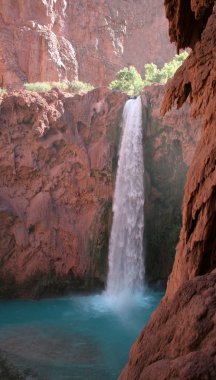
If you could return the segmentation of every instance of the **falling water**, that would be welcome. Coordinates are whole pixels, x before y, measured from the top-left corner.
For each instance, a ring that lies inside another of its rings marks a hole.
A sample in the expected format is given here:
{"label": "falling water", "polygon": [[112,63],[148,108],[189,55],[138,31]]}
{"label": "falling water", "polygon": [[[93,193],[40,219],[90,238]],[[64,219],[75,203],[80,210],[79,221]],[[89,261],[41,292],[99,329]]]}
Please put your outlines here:
{"label": "falling water", "polygon": [[107,287],[107,293],[111,295],[116,295],[122,292],[132,292],[142,290],[144,281],[143,242],[144,218],[143,207],[144,209],[144,168],[142,142],[142,114],[141,97],[135,99],[127,100],[123,111],[122,136],[119,157],[117,174],[113,208],[113,221],[109,249],[109,269]]}

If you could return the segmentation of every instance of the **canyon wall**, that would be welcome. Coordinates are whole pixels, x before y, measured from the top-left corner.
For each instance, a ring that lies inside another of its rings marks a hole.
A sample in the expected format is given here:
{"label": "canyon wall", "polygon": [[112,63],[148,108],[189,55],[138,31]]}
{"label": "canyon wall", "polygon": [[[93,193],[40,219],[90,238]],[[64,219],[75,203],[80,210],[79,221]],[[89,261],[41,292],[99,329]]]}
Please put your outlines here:
{"label": "canyon wall", "polygon": [[201,123],[200,119],[195,120],[190,118],[190,108],[188,103],[183,106],[180,111],[174,109],[162,117],[160,110],[161,104],[164,94],[165,87],[160,85],[154,85],[146,88],[142,95],[143,109],[143,116],[145,163],[145,221],[146,281],[151,285],[156,284],[165,286],[173,265],[176,245],[178,241],[181,225],[181,216],[182,202],[187,170],[192,160],[195,149],[200,137]]}
{"label": "canyon wall", "polygon": [[175,51],[168,43],[167,21],[164,16],[163,0],[129,1],[121,0],[117,2],[113,0],[92,1],[88,0],[57,0],[53,1],[41,0],[0,0],[0,87],[19,87],[22,83],[27,82],[79,79],[97,86],[106,85],[112,80],[121,67],[134,64],[141,73],[144,68],[144,64],[152,62],[161,65],[173,57]]}
{"label": "canyon wall", "polygon": [[173,270],[168,283],[166,295],[135,343],[131,350],[129,360],[120,377],[121,380],[142,380],[207,379],[214,380],[216,376],[216,322],[215,318],[216,262],[216,206],[216,130],[215,126],[216,120],[215,106],[216,102],[214,75],[216,71],[215,55],[216,39],[216,8],[213,1],[201,1],[165,0],[167,16],[170,24],[170,40],[175,41],[178,49],[189,46],[193,49],[189,57],[168,85],[162,108],[163,113],[167,111],[175,104],[180,108],[189,95],[191,102],[191,111],[193,116],[201,116],[203,121],[202,134],[194,155],[191,166],[188,172],[183,203],[183,209],[182,228],[176,254]]}
{"label": "canyon wall", "polygon": [[[2,97],[0,123],[1,142],[0,165],[0,280],[2,296],[39,296],[75,289],[89,289],[97,286],[101,287],[105,285],[108,268],[107,260],[109,235],[112,218],[112,202],[118,156],[117,157],[122,112],[127,96],[118,92],[113,92],[101,87],[83,96],[72,96],[54,89],[47,93],[33,93],[25,91],[18,91]],[[151,284],[166,282],[173,263],[175,248],[181,223],[181,204],[186,173],[199,135],[199,122],[191,123],[189,119],[189,108],[186,104],[179,115],[175,109],[162,118],[159,111],[165,87],[159,85],[147,88],[142,94],[145,167],[146,199],[145,205],[146,279]]]}
{"label": "canyon wall", "polygon": [[119,138],[119,126],[126,95],[102,88],[93,91],[82,97],[78,95],[74,97],[53,90],[48,93],[15,92],[3,98],[1,103],[0,128],[0,221],[0,296],[34,296],[65,291],[73,289],[88,289],[104,283],[107,272],[107,258],[109,231],[111,220],[111,208]]}

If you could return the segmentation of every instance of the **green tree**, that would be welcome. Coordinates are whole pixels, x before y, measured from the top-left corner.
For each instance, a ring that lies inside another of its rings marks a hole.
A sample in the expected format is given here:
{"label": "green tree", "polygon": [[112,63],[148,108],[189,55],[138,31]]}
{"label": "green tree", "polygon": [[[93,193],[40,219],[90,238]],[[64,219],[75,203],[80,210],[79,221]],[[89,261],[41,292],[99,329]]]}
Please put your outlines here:
{"label": "green tree", "polygon": [[172,78],[177,70],[182,64],[184,60],[188,57],[188,53],[186,52],[184,52],[179,55],[176,54],[173,59],[169,62],[164,64],[163,68],[161,69],[162,83],[166,83],[168,79]]}
{"label": "green tree", "polygon": [[116,79],[110,83],[109,88],[114,90],[119,90],[126,93],[130,96],[135,96],[139,95],[145,86],[150,85],[157,83],[165,84],[168,79],[172,78],[176,71],[181,65],[188,56],[188,52],[184,52],[179,55],[175,55],[173,59],[169,62],[164,64],[163,69],[159,69],[156,64],[152,63],[145,64],[145,76],[143,80],[139,73],[134,66],[125,67],[119,71],[116,75]]}
{"label": "green tree", "polygon": [[188,52],[184,52],[179,55],[175,55],[173,59],[167,63],[165,63],[161,70],[154,63],[146,64],[145,67],[145,72],[144,85],[150,85],[156,83],[160,83],[164,84],[168,81],[167,80],[173,77],[176,71],[181,65],[186,58],[188,57]]}
{"label": "green tree", "polygon": [[112,81],[109,86],[110,90],[111,89],[119,90],[126,93],[130,96],[135,96],[139,95],[142,90],[144,86],[143,80],[142,79],[140,75],[137,71],[134,66],[129,66],[131,67],[126,67],[120,70],[116,75],[116,80]]}
{"label": "green tree", "polygon": [[162,75],[161,70],[153,63],[149,63],[151,64],[145,64],[145,73],[144,84],[145,86],[150,85],[154,83],[161,83],[162,81]]}

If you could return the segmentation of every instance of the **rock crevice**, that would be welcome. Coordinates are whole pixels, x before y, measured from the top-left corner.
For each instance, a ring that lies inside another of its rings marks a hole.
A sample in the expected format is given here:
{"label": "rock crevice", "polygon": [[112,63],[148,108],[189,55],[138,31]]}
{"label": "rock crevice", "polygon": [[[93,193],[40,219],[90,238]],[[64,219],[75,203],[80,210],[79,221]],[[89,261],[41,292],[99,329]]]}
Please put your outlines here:
{"label": "rock crevice", "polygon": [[216,190],[216,144],[215,113],[216,105],[215,82],[216,63],[215,58],[216,34],[216,9],[213,1],[209,0],[184,1],[180,0],[166,0],[165,4],[169,25],[170,40],[175,42],[178,50],[190,46],[192,50],[189,56],[168,84],[161,111],[165,114],[175,103],[179,109],[190,95],[191,105],[191,116],[201,116],[203,126],[200,140],[197,146],[187,177],[183,201],[182,227],[173,269],[168,282],[166,294],[158,308],[153,314],[148,324],[132,347],[128,363],[120,376],[121,380],[132,379],[141,380],[207,379],[214,380],[216,376],[216,349],[215,293],[216,243]]}

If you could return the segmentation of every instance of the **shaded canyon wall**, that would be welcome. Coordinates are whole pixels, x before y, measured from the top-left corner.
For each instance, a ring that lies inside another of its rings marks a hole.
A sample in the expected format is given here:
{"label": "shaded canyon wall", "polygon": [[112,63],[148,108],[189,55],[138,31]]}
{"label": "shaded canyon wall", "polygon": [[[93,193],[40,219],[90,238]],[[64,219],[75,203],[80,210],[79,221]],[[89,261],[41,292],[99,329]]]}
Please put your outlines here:
{"label": "shaded canyon wall", "polygon": [[179,242],[177,246],[174,267],[168,283],[166,295],[135,343],[131,350],[129,360],[120,377],[121,380],[142,380],[207,379],[214,380],[216,376],[216,322],[215,318],[216,264],[216,191],[216,130],[215,126],[216,120],[215,108],[216,102],[214,74],[216,70],[215,56],[216,38],[216,8],[213,1],[199,1],[165,0],[167,16],[169,20],[171,41],[175,41],[178,48],[189,46],[193,49],[189,57],[168,85],[162,108],[163,112],[168,111],[176,103],[180,108],[189,95],[191,102],[192,116],[201,116],[203,121],[202,134],[194,155],[187,177],[183,202],[182,228]]}
{"label": "shaded canyon wall", "polygon": [[145,163],[145,224],[146,280],[150,285],[158,283],[158,285],[165,285],[173,265],[176,245],[178,241],[181,227],[181,221],[182,201],[187,170],[192,160],[195,148],[199,140],[200,136],[201,123],[200,119],[194,120],[190,119],[190,108],[188,103],[184,105],[180,111],[174,109],[162,117],[160,113],[160,109],[165,90],[164,86],[158,85],[147,87],[142,95],[143,109],[143,115]]}

